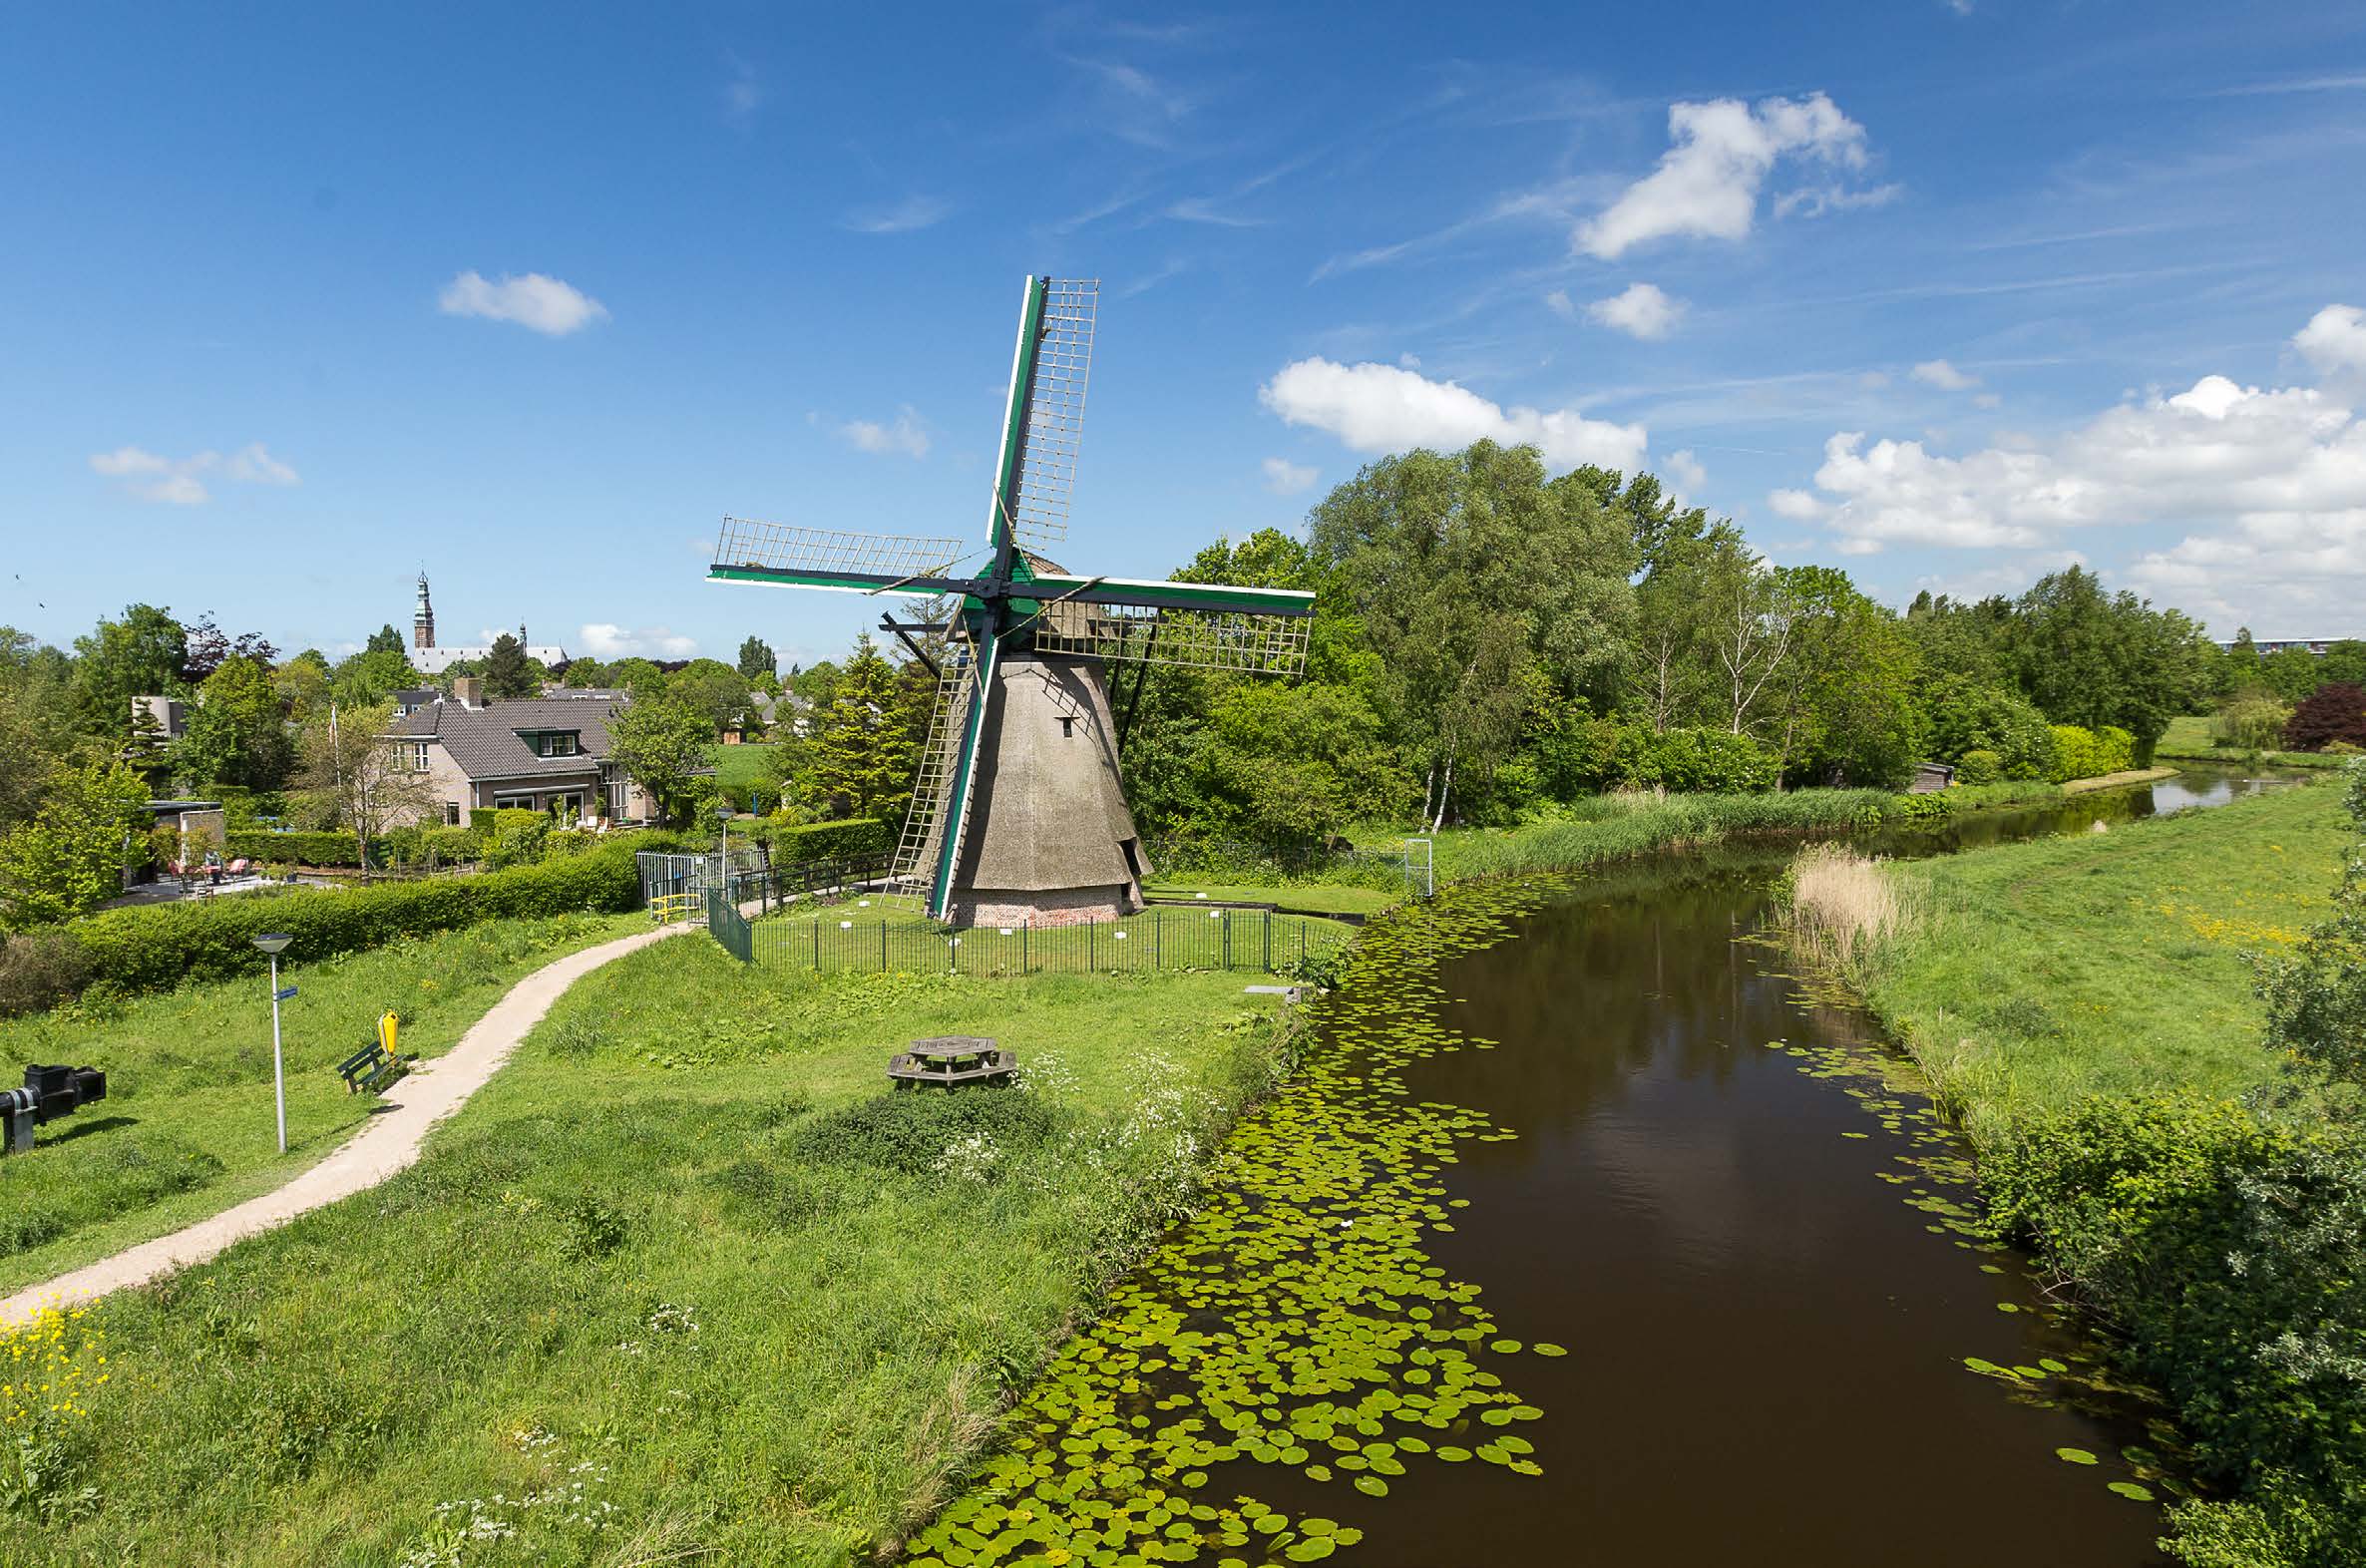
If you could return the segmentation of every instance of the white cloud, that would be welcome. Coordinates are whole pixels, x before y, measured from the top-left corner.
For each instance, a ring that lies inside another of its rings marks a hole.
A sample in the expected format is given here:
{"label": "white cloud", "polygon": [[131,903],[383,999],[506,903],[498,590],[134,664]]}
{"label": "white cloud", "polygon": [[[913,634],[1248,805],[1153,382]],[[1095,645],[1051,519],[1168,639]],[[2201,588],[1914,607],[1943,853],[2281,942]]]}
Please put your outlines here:
{"label": "white cloud", "polygon": [[[1771,98],[1754,107],[1733,99],[1672,105],[1668,115],[1672,146],[1653,173],[1632,185],[1609,208],[1577,225],[1575,246],[1602,259],[1615,259],[1636,245],[1675,234],[1735,239],[1747,236],[1753,227],[1760,192],[1779,159],[1792,157],[1846,170],[1861,170],[1867,162],[1864,131],[1819,91],[1802,100]],[[1839,203],[1843,194],[1833,188],[1815,209]]]}
{"label": "white cloud", "polygon": [[197,505],[211,499],[201,475],[218,472],[237,482],[291,487],[301,482],[294,468],[271,457],[261,442],[240,449],[225,460],[216,452],[207,449],[183,459],[171,459],[128,444],[111,452],[91,455],[89,463],[93,471],[104,477],[124,480],[127,492],[141,499],[161,504]]}
{"label": "white cloud", "polygon": [[1959,370],[1944,358],[1915,363],[1910,372],[1913,379],[1938,388],[1953,391],[1967,390],[1979,384],[1979,378]]}
{"label": "white cloud", "polygon": [[1587,316],[1597,323],[1645,340],[1655,340],[1667,337],[1687,307],[1649,282],[1635,282],[1616,295],[1594,301],[1586,307]]}
{"label": "white cloud", "polygon": [[1990,392],[1982,392],[1974,395],[1972,401],[1975,406],[1984,409],[1994,409],[2001,405],[2002,399],[2000,395]]}
{"label": "white cloud", "polygon": [[1706,484],[1707,472],[1693,452],[1688,449],[1670,453],[1662,464],[1663,469],[1682,491],[1689,493],[1697,492]]}
{"label": "white cloud", "polygon": [[1552,312],[1565,320],[1574,322],[1578,317],[1579,311],[1565,290],[1555,289],[1545,295],[1545,303]]}
{"label": "white cloud", "polygon": [[918,459],[926,456],[931,446],[931,437],[911,405],[903,405],[892,424],[856,419],[837,426],[838,435],[859,451],[877,455],[900,454]]}
{"label": "white cloud", "polygon": [[1769,497],[1769,505],[1776,515],[1790,521],[1817,521],[1826,515],[1827,507],[1807,491],[1786,488],[1773,491]]}
{"label": "white cloud", "polygon": [[862,209],[848,215],[841,224],[854,232],[885,235],[917,231],[934,225],[948,215],[950,208],[943,202],[931,197],[915,195],[891,206]]}
{"label": "white cloud", "polygon": [[1832,435],[1814,480],[1818,495],[1778,491],[1770,501],[1784,516],[1806,518],[1821,512],[1842,553],[1870,554],[1894,543],[1963,547],[2056,548],[2071,531],[2113,525],[2183,525],[2190,531],[2176,546],[2145,553],[2126,576],[2137,586],[2222,624],[2269,615],[2280,623],[2314,613],[2337,618],[2366,598],[2366,425],[2344,401],[2319,387],[2262,389],[2212,375],[2177,393],[2129,400],[2048,441],[2010,437],[1960,457],[1933,453],[1921,441],[1876,440],[1854,431]]}
{"label": "white cloud", "polygon": [[1301,493],[1311,488],[1317,480],[1318,470],[1312,466],[1295,464],[1278,457],[1268,457],[1261,464],[1266,489],[1277,495],[1291,495]]}
{"label": "white cloud", "polygon": [[1399,353],[1397,363],[1399,367],[1408,370],[1417,370],[1421,364],[1421,360],[1418,355],[1410,352]]}
{"label": "white cloud", "polygon": [[1405,369],[1368,362],[1349,366],[1318,357],[1288,364],[1260,389],[1260,402],[1291,424],[1326,430],[1358,452],[1387,452],[1423,445],[1451,451],[1480,438],[1537,445],[1548,465],[1561,470],[1589,463],[1626,471],[1640,467],[1647,444],[1645,427],[1589,420],[1574,410],[1506,409],[1452,382],[1433,381]]}
{"label": "white cloud", "polygon": [[698,645],[694,638],[676,634],[662,626],[629,630],[615,623],[586,623],[579,628],[578,645],[581,651],[605,662],[635,656],[656,659],[687,659],[696,656]]}
{"label": "white cloud", "polygon": [[2304,356],[2323,371],[2366,373],[2366,312],[2355,306],[2334,303],[2321,309],[2291,340]]}
{"label": "white cloud", "polygon": [[609,315],[601,303],[562,280],[538,272],[505,276],[493,283],[472,268],[456,275],[439,294],[439,308],[445,314],[479,317],[518,324],[549,336],[565,336]]}

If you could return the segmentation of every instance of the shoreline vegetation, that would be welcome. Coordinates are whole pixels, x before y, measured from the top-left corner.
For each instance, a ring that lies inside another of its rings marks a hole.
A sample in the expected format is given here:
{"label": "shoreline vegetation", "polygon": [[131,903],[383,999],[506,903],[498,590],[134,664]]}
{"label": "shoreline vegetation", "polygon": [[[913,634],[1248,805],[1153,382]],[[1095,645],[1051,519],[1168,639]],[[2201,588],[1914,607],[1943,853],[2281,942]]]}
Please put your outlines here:
{"label": "shoreline vegetation", "polygon": [[2023,841],[1923,862],[1881,863],[1832,845],[1809,848],[1792,863],[1787,920],[1796,948],[1853,987],[1921,1066],[1972,1143],[1991,1225],[2029,1247],[2113,1334],[2125,1370],[2159,1392],[2191,1437],[2193,1472],[2214,1496],[2172,1508],[2167,1550],[2196,1568],[2348,1568],[2366,1559],[2366,1401],[2355,1216],[2366,1204],[2356,1144],[2335,1114],[2346,1092],[2337,1069],[2296,1077],[2356,981],[2354,869],[2338,897],[2330,892],[2366,828],[2366,771],[2352,770],[2348,822],[2341,790],[2306,786],[2090,835]]}

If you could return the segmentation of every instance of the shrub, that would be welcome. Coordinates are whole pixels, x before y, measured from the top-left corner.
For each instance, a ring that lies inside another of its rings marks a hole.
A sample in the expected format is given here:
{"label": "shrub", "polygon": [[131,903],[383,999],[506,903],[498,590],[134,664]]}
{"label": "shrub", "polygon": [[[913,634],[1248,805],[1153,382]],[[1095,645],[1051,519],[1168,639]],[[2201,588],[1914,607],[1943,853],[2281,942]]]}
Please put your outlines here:
{"label": "shrub", "polygon": [[2280,744],[2285,726],[2294,711],[2270,693],[2260,690],[2250,690],[2239,694],[2227,702],[2212,719],[2209,730],[2214,745],[2250,751],[2271,749]]}
{"label": "shrub", "polygon": [[2097,776],[2108,770],[2100,766],[2104,753],[2101,741],[2095,733],[2077,725],[2055,725],[2050,727],[2053,747],[2046,777],[2057,783]]}
{"label": "shrub", "polygon": [[893,846],[888,825],[877,819],[857,818],[796,825],[769,823],[759,830],[765,835],[775,861],[794,864],[886,854]]}
{"label": "shrub", "polygon": [[1975,748],[1964,753],[1957,763],[1955,782],[1962,785],[1973,786],[1992,784],[2003,778],[2003,761],[1997,752],[1984,748]]}
{"label": "shrub", "polygon": [[2051,763],[2051,742],[2044,716],[2016,691],[1978,683],[1959,674],[1934,680],[1923,698],[1931,755],[1941,760],[1960,761],[1973,750],[1986,750],[1998,756],[2001,778],[2032,781],[2046,777]]}
{"label": "shrub", "polygon": [[[332,832],[276,832],[259,829],[232,829],[225,834],[224,851],[227,857],[324,867],[356,867],[360,864],[357,843],[351,834]],[[373,860],[383,860],[378,846],[373,844]]]}
{"label": "shrub", "polygon": [[553,915],[578,911],[624,911],[638,904],[639,886],[631,846],[618,843],[599,852],[487,875],[346,889],[299,890],[226,899],[145,906],[104,912],[75,924],[69,931],[88,959],[91,980],[126,992],[168,989],[186,980],[222,980],[259,972],[266,966],[250,940],[259,933],[279,930],[295,937],[289,954],[306,961],[375,948],[402,937],[455,929],[494,919]]}
{"label": "shrub", "polygon": [[1621,785],[1662,788],[1673,792],[1731,794],[1754,793],[1773,789],[1777,781],[1778,760],[1750,737],[1708,728],[1674,728],[1658,733],[1638,728],[1627,730],[1621,738],[1615,762]]}
{"label": "shrub", "polygon": [[89,979],[91,966],[87,954],[66,930],[51,928],[16,936],[0,935],[0,1017],[42,1010],[79,993]]}
{"label": "shrub", "polygon": [[2366,691],[2350,683],[2327,683],[2297,704],[2283,730],[2284,744],[2292,749],[2313,751],[2326,749],[2332,742],[2366,747]]}
{"label": "shrub", "polygon": [[973,1088],[955,1091],[885,1092],[798,1123],[786,1141],[786,1152],[811,1164],[858,1164],[906,1175],[924,1175],[934,1171],[955,1145],[983,1143],[1007,1154],[1033,1149],[1045,1141],[1054,1129],[1055,1111],[1042,1096],[991,1088]]}

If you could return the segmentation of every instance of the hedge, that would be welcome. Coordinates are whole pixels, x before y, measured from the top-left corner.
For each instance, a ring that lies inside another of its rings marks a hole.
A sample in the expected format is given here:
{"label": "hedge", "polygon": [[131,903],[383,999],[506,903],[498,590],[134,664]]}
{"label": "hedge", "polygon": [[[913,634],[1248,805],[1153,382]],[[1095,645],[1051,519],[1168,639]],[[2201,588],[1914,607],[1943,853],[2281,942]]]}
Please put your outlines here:
{"label": "hedge", "polygon": [[214,980],[261,973],[267,966],[251,939],[265,931],[291,934],[287,956],[296,963],[376,948],[401,938],[456,929],[493,919],[539,917],[579,911],[620,912],[636,907],[640,891],[631,845],[613,845],[592,853],[490,874],[344,889],[310,890],[133,907],[100,913],[67,927],[90,961],[90,982],[127,992],[169,989],[186,980]]}
{"label": "hedge", "polygon": [[2127,730],[2110,725],[2093,732],[2077,725],[2051,725],[2052,755],[2048,778],[2057,783],[2108,775],[2128,770],[2135,761],[2135,737]]}
{"label": "hedge", "polygon": [[276,832],[259,829],[238,829],[225,832],[225,854],[230,858],[292,863],[320,867],[356,867],[360,864],[354,836],[336,832]]}
{"label": "hedge", "polygon": [[862,818],[769,828],[767,835],[775,861],[795,864],[887,854],[894,847],[889,825],[877,819]]}

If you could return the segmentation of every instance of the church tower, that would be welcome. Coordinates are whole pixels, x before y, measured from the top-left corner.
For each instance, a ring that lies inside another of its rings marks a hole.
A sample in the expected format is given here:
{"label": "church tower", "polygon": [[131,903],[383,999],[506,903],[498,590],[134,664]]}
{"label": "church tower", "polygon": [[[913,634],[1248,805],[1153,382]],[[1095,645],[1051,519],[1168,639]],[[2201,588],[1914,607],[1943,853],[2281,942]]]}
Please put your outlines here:
{"label": "church tower", "polygon": [[412,645],[414,649],[431,649],[436,646],[434,614],[431,603],[428,578],[423,570],[418,577]]}

